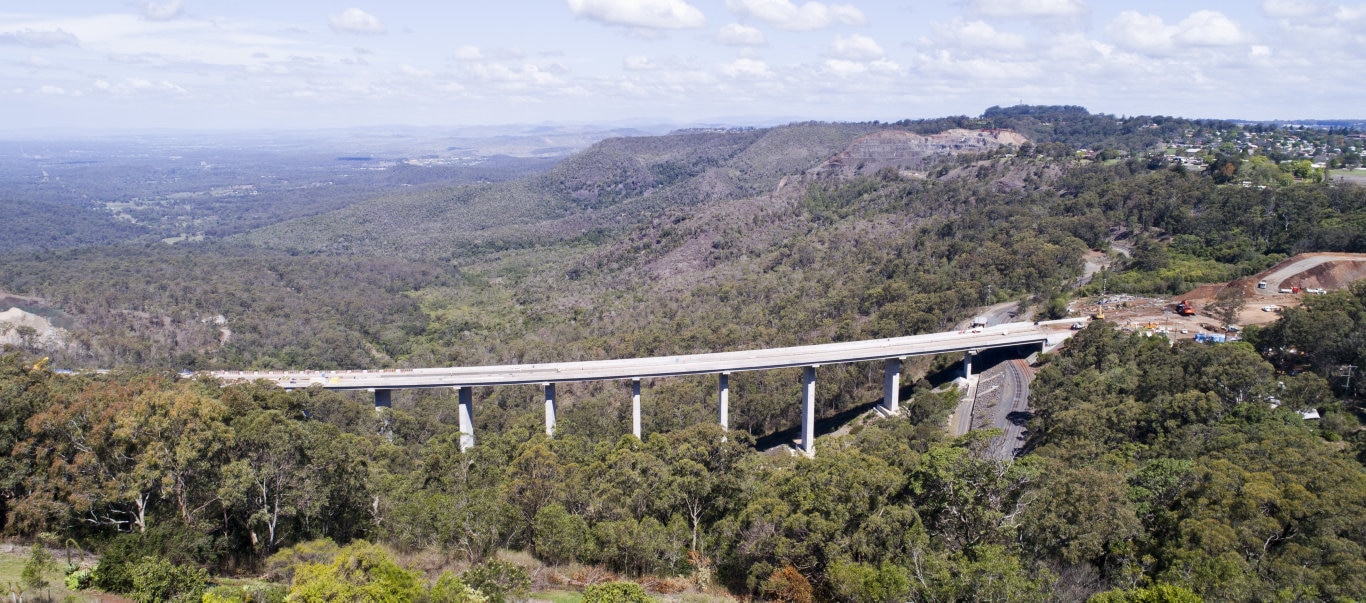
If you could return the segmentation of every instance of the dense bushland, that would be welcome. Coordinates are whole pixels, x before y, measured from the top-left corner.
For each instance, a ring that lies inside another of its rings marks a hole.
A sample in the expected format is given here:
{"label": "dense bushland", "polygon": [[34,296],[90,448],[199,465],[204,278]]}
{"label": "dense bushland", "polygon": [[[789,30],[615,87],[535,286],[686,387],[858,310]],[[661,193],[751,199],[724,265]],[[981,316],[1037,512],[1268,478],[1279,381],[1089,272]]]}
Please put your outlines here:
{"label": "dense bushland", "polygon": [[[1174,584],[1215,599],[1355,597],[1364,593],[1366,472],[1359,459],[1366,447],[1355,420],[1317,375],[1281,376],[1247,344],[1168,346],[1162,339],[1123,334],[1099,323],[1083,332],[1038,374],[1029,454],[1010,462],[979,456],[976,434],[949,442],[939,429],[953,400],[917,387],[903,417],[872,422],[843,437],[821,439],[815,459],[759,453],[748,435],[705,422],[638,440],[611,426],[573,418],[593,410],[568,410],[568,432],[546,439],[534,411],[512,412],[501,429],[481,429],[477,447],[460,452],[451,396],[431,396],[409,410],[376,411],[326,391],[283,392],[268,384],[227,385],[147,374],[55,375],[10,353],[3,364],[5,475],[2,492],[6,532],[21,535],[50,532],[105,544],[107,559],[143,555],[220,571],[258,568],[276,551],[320,537],[343,543],[363,537],[404,550],[435,549],[457,562],[478,563],[501,549],[523,549],[548,562],[598,564],[625,575],[695,576],[707,571],[737,594],[778,588],[785,571],[801,576],[823,598],[848,600],[1077,597],[1108,589]],[[1298,411],[1313,408],[1326,416],[1321,427],[1303,421]]]}

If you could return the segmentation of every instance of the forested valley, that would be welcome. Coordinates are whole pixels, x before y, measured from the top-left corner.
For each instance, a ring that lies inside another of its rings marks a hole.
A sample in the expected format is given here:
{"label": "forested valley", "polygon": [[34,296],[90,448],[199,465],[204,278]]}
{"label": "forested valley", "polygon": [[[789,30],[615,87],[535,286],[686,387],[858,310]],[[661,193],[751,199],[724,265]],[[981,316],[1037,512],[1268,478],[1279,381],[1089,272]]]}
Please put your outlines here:
{"label": "forested valley", "polygon": [[[431,181],[326,208],[290,209],[202,240],[170,244],[113,229],[78,244],[20,248],[0,258],[0,290],[67,327],[61,345],[29,340],[4,352],[0,377],[0,524],[8,537],[58,548],[66,541],[100,552],[99,564],[71,570],[77,584],[146,600],[274,601],[279,600],[515,600],[556,587],[611,601],[640,596],[748,597],[781,601],[1148,600],[1355,600],[1366,597],[1366,435],[1361,426],[1363,379],[1342,380],[1340,369],[1366,361],[1366,284],[1309,299],[1238,342],[1212,346],[1136,335],[1096,320],[1057,353],[1038,356],[1025,454],[1008,461],[982,454],[990,430],[950,439],[942,428],[959,395],[933,377],[955,359],[920,358],[906,364],[903,412],[825,436],[811,459],[759,447],[797,422],[800,382],[794,369],[733,375],[730,432],[715,425],[715,380],[698,377],[646,381],[644,440],[629,435],[629,395],[617,382],[565,385],[565,410],[553,438],[545,436],[535,386],[475,389],[477,446],[461,453],[454,392],[404,391],[381,413],[364,396],[177,375],[182,370],[375,368],[591,360],[845,341],[949,330],[986,304],[1015,303],[1021,320],[1064,317],[1071,298],[1102,286],[1082,271],[1088,251],[1111,252],[1108,291],[1172,294],[1256,273],[1302,251],[1366,252],[1366,187],[1336,181],[1249,137],[1316,141],[1321,149],[1363,144],[1355,133],[1154,117],[1117,118],[1070,107],[1011,107],[968,117],[880,124],[816,124],[606,140],[554,166],[523,165],[502,181]],[[1018,131],[1029,143],[871,160],[845,151],[874,133],[934,134],[956,128]],[[823,367],[818,396],[823,417],[857,410],[881,398],[881,374],[869,362]],[[1199,161],[1176,161],[1165,146],[1203,147]]]}

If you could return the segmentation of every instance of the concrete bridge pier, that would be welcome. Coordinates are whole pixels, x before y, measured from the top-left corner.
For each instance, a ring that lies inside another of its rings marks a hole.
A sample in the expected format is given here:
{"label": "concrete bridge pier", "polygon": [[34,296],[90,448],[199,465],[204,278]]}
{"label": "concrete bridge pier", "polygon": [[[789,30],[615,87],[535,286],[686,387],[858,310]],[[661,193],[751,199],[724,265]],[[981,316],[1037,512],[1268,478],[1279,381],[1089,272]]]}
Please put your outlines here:
{"label": "concrete bridge pier", "polygon": [[376,409],[387,408],[391,408],[391,397],[392,389],[373,389],[374,399],[374,404]]}
{"label": "concrete bridge pier", "polygon": [[556,424],[556,404],[555,383],[544,383],[543,386],[545,405],[545,423],[547,436],[553,436]]}
{"label": "concrete bridge pier", "polygon": [[963,366],[964,378],[971,378],[972,374],[972,357],[978,353],[976,350],[971,350],[964,353]]}
{"label": "concrete bridge pier", "polygon": [[882,404],[882,409],[886,414],[894,415],[899,413],[899,400],[900,378],[903,358],[892,358],[884,360],[884,398]]}
{"label": "concrete bridge pier", "polygon": [[633,435],[638,439],[642,439],[641,412],[641,388],[640,379],[632,379],[632,423]]}
{"label": "concrete bridge pier", "polygon": [[719,418],[720,425],[723,430],[728,430],[728,410],[729,388],[728,380],[729,372],[721,372],[718,377]]}
{"label": "concrete bridge pier", "polygon": [[458,415],[460,434],[460,451],[464,452],[473,447],[475,443],[472,418],[472,392],[470,386],[457,387],[459,403],[459,410]]}
{"label": "concrete bridge pier", "polygon": [[801,450],[808,457],[814,456],[815,402],[816,395],[815,370],[820,365],[812,365],[803,368],[802,387],[802,402],[803,406],[802,413]]}

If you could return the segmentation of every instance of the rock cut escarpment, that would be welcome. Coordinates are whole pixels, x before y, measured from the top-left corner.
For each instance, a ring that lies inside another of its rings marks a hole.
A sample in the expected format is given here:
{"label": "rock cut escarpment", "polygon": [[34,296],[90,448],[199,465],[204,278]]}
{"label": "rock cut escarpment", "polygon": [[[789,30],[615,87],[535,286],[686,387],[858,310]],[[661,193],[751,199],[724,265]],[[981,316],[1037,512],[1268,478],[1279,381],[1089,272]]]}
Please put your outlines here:
{"label": "rock cut escarpment", "polygon": [[860,137],[841,152],[810,171],[815,175],[830,175],[848,177],[876,172],[885,168],[923,170],[934,158],[962,153],[979,153],[993,150],[1003,146],[1018,146],[1028,142],[1027,138],[1016,132],[1008,130],[980,130],[952,129],[938,134],[926,135],[896,130],[884,130]]}

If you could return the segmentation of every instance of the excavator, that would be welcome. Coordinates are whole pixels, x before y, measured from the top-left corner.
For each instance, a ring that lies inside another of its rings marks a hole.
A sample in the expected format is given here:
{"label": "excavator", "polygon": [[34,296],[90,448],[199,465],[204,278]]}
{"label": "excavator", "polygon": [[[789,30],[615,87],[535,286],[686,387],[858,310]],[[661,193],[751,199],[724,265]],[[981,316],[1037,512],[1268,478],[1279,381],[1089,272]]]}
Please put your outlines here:
{"label": "excavator", "polygon": [[1179,315],[1186,316],[1192,316],[1196,314],[1195,306],[1187,300],[1181,300],[1176,306],[1176,311]]}

